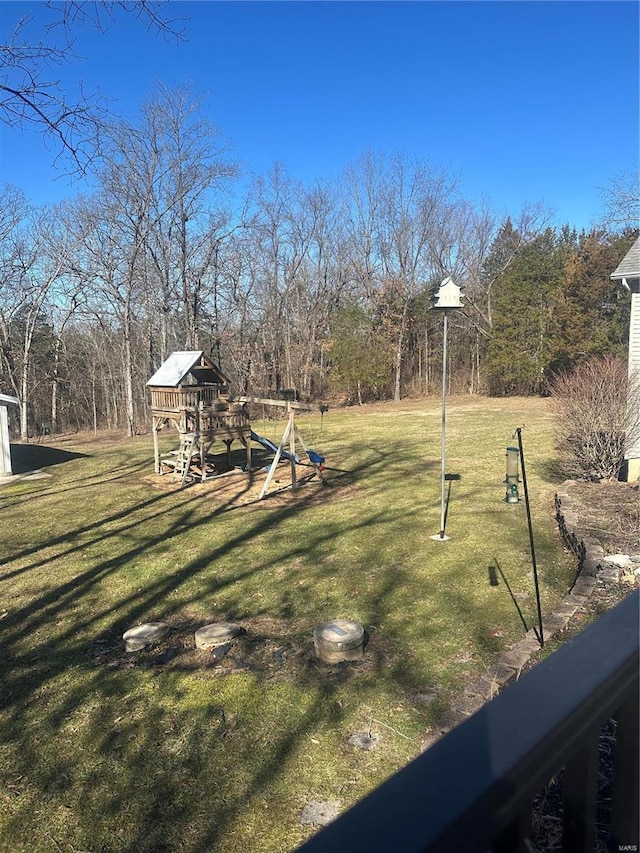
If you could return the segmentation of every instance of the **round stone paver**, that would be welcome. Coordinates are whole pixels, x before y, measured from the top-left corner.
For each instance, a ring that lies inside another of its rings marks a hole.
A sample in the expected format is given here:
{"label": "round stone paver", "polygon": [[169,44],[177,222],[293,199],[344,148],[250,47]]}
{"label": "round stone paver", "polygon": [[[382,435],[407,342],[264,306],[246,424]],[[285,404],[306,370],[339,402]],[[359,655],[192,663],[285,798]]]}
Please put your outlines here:
{"label": "round stone paver", "polygon": [[356,748],[368,751],[377,749],[379,741],[379,737],[368,732],[359,732],[348,738],[348,744]]}
{"label": "round stone paver", "polygon": [[168,635],[170,628],[166,623],[158,622],[140,624],[128,630],[123,635],[123,639],[125,643],[125,650],[128,652],[136,652],[141,650],[158,642]]}
{"label": "round stone paver", "polygon": [[212,623],[199,628],[195,633],[195,643],[197,648],[202,650],[209,651],[229,643],[234,639],[246,632],[244,628],[236,624],[230,623]]}
{"label": "round stone paver", "polygon": [[320,659],[328,663],[338,663],[344,661],[356,660],[363,657],[364,637],[364,629],[362,625],[346,619],[338,619],[322,624],[316,627],[313,632],[315,652]]}
{"label": "round stone paver", "polygon": [[303,825],[326,826],[338,817],[341,808],[342,802],[338,800],[321,801],[313,800],[306,804],[302,811],[298,822]]}

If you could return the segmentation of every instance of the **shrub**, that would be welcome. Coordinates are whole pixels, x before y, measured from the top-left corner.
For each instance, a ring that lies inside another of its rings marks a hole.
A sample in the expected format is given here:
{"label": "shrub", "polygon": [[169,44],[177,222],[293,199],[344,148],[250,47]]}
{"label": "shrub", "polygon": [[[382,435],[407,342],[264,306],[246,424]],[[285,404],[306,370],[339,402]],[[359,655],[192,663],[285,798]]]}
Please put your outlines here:
{"label": "shrub", "polygon": [[626,363],[618,357],[606,356],[587,360],[569,372],[556,375],[548,384],[556,415],[557,447],[563,455],[563,466],[571,476],[586,479],[617,479],[624,462],[625,452],[640,436],[640,385],[636,377],[629,378]]}

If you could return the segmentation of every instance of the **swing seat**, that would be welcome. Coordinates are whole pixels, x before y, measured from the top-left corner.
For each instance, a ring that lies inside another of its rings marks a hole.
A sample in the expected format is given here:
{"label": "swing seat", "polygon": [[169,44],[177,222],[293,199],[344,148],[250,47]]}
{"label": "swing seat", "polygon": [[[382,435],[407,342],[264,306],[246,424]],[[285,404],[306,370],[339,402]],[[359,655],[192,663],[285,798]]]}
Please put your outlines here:
{"label": "swing seat", "polygon": [[325,457],[313,450],[309,450],[307,453],[309,460],[315,465],[322,465],[325,461]]}

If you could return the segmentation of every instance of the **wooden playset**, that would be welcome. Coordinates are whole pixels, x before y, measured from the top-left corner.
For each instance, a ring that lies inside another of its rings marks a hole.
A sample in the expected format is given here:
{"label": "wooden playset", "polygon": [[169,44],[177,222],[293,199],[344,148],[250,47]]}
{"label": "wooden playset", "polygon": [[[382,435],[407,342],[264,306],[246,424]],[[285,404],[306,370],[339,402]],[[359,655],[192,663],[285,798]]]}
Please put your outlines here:
{"label": "wooden playset", "polygon": [[[171,472],[183,485],[190,479],[198,478],[204,481],[213,471],[206,459],[212,444],[217,440],[225,444],[229,463],[232,441],[239,440],[246,448],[246,470],[251,472],[251,428],[245,404],[232,402],[229,392],[230,379],[201,351],[179,351],[173,353],[147,382],[152,398],[152,427],[154,446],[155,472],[161,474]],[[172,426],[178,430],[180,437],[180,448],[161,458],[157,433],[167,426]]]}
{"label": "wooden playset", "polygon": [[[217,473],[210,451],[216,440],[226,445],[226,468],[231,468],[231,444],[238,439],[244,447],[246,460],[244,468],[248,476],[252,477],[251,442],[255,441],[275,454],[259,498],[265,497],[277,466],[283,459],[291,462],[291,488],[297,488],[296,464],[301,463],[296,441],[317,475],[323,480],[323,457],[316,451],[307,448],[294,420],[298,411],[327,411],[327,405],[249,396],[232,396],[229,392],[230,380],[214,362],[201,351],[179,351],[173,353],[147,382],[151,392],[152,427],[155,471],[158,475],[169,473],[183,485],[194,480],[204,481]],[[250,403],[287,409],[287,423],[279,446],[252,432],[248,407]],[[158,433],[167,426],[179,430],[179,448],[164,455],[160,454]]]}

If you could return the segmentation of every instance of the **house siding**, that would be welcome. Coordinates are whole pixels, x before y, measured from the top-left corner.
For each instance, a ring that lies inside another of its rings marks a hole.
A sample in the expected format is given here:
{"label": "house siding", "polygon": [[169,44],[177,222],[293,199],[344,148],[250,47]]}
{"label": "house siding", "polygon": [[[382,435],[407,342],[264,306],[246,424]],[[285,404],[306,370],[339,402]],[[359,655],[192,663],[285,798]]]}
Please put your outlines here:
{"label": "house siding", "polygon": [[630,337],[629,335],[629,373],[640,371],[640,293],[634,292],[631,296]]}
{"label": "house siding", "polygon": [[[640,238],[639,236],[611,276],[612,280],[621,282],[631,293],[631,311],[629,335],[629,346],[628,375],[640,380]],[[628,461],[627,480],[632,481],[640,479],[640,437],[627,450],[625,457]]]}
{"label": "house siding", "polygon": [[[634,373],[640,382],[640,293],[632,291],[631,300],[630,333],[629,338],[629,354],[628,369],[630,378]],[[636,480],[640,475],[640,437],[627,450],[626,457],[629,462],[629,469],[628,480]]]}
{"label": "house siding", "polygon": [[6,405],[0,405],[0,476],[8,475],[12,474],[12,470],[9,438],[8,425],[8,414]]}

